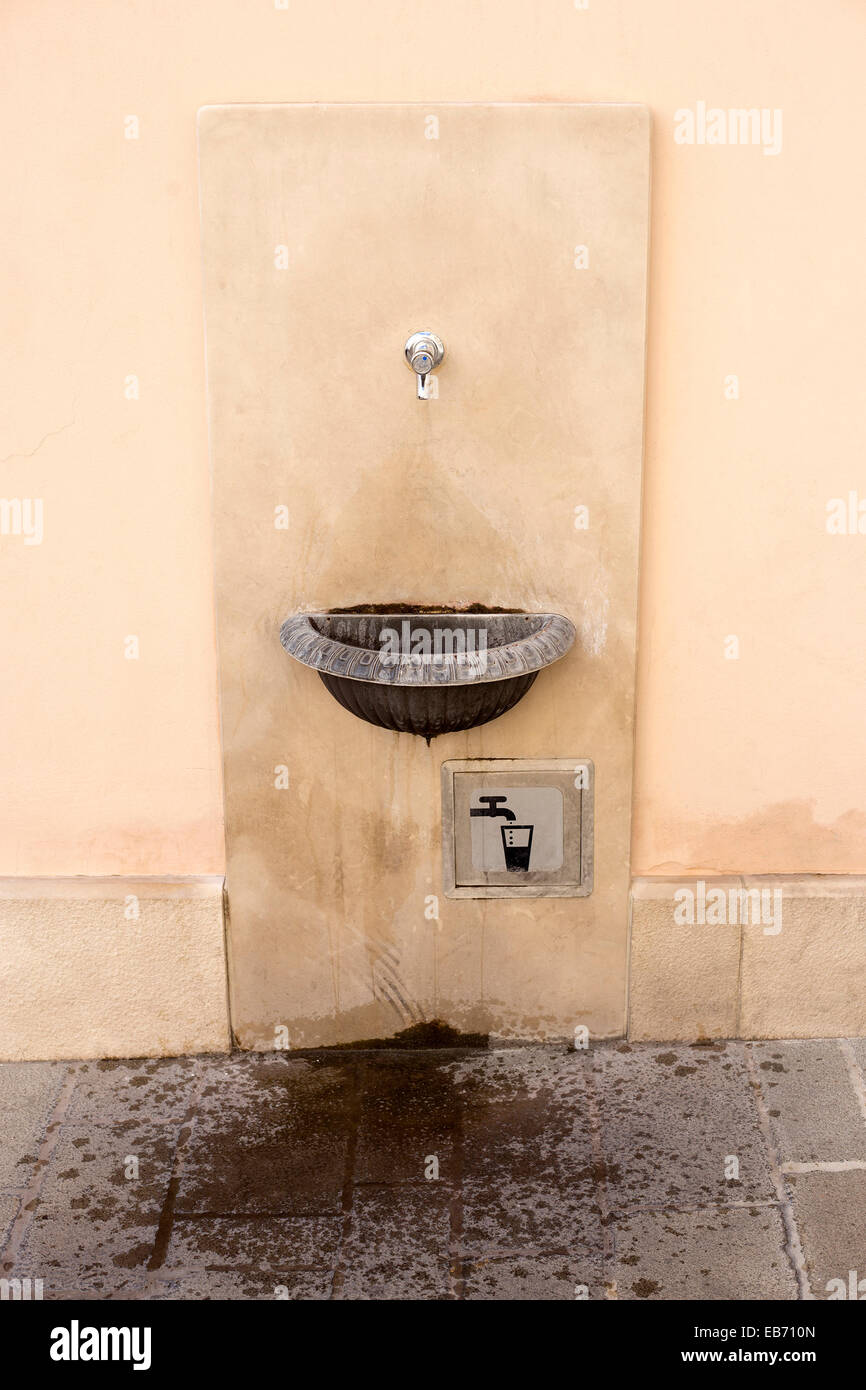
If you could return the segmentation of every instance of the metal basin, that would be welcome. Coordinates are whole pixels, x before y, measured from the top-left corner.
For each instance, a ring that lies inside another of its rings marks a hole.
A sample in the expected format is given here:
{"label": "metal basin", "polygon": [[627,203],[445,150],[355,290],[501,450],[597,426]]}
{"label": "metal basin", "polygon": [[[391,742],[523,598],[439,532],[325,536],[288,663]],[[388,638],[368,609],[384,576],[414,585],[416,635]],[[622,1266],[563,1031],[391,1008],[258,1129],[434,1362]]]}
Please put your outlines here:
{"label": "metal basin", "polygon": [[280,641],[291,657],[315,670],[336,700],[356,716],[387,729],[419,735],[427,739],[484,724],[510,710],[529,690],[540,670],[564,656],[574,642],[575,630],[569,619],[550,613],[428,610],[404,611],[333,611],[295,614],[281,626]]}

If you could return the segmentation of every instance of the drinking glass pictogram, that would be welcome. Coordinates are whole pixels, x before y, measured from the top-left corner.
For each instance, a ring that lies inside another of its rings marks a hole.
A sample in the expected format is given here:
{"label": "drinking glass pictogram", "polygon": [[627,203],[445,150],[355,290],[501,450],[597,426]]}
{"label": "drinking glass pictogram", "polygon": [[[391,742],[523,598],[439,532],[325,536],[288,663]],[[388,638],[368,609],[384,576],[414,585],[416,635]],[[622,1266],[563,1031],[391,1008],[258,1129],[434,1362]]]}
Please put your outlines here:
{"label": "drinking glass pictogram", "polygon": [[534,825],[518,825],[511,822],[501,825],[501,832],[506,869],[511,872],[524,871],[529,870]]}

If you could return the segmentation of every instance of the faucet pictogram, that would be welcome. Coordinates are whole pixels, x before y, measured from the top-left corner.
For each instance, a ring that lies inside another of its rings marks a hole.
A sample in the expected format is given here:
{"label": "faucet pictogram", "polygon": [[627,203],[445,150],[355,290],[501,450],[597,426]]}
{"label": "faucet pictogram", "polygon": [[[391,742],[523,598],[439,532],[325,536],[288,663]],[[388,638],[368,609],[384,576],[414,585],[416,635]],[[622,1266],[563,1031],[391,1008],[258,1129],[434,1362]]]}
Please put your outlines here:
{"label": "faucet pictogram", "polygon": [[525,872],[529,870],[534,826],[530,825],[516,825],[516,813],[506,806],[507,796],[486,794],[477,797],[484,805],[470,808],[470,817],[481,817],[498,818],[507,822],[500,827],[503,852],[506,870],[510,872]]}
{"label": "faucet pictogram", "polygon": [[516,814],[504,805],[500,810],[500,804],[507,801],[507,797],[503,795],[479,795],[479,801],[486,803],[484,807],[470,808],[470,816],[502,818],[509,821],[516,821]]}

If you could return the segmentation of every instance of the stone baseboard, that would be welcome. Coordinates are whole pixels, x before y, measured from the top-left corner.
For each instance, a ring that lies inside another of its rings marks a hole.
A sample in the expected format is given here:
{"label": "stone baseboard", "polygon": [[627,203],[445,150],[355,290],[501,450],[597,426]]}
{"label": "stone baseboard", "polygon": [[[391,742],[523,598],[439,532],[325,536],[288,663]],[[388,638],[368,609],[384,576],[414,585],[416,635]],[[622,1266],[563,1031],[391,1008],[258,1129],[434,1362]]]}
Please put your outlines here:
{"label": "stone baseboard", "polygon": [[0,878],[0,1060],[154,1056],[229,1050],[230,1042],[221,877],[157,878],[62,878]]}
{"label": "stone baseboard", "polygon": [[776,875],[714,878],[637,878],[632,883],[629,988],[629,1037],[635,1040],[692,1040],[727,1037],[753,1038],[834,1037],[866,1034],[866,876]]}
{"label": "stone baseboard", "polygon": [[[152,1056],[228,1051],[231,1045],[221,878],[0,878],[0,1060]],[[866,876],[803,876],[635,879],[632,884],[628,1035],[634,1040],[685,1041],[725,1037],[780,1038],[866,1035]]]}

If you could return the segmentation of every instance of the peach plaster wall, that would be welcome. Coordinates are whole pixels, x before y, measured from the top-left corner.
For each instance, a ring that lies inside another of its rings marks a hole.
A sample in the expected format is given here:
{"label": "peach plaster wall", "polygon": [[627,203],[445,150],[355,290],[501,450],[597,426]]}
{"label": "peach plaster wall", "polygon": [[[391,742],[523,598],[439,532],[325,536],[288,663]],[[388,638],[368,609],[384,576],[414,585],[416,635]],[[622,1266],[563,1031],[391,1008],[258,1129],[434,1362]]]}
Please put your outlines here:
{"label": "peach plaster wall", "polygon": [[[674,0],[556,0],[441,0],[419,25],[417,7],[395,0],[295,0],[284,10],[267,0],[161,2],[8,0],[0,24],[4,64],[4,395],[0,497],[43,500],[43,543],[2,535],[1,874],[219,874],[223,864],[196,158],[196,109],[205,103],[276,101],[637,101],[650,105],[655,129],[633,871],[642,874],[866,871],[863,697],[866,638],[865,535],[828,534],[827,500],[866,492],[863,330],[866,302],[861,236],[866,198],[861,172],[866,100],[862,79],[866,10],[848,1],[687,4]],[[701,103],[782,111],[782,151],[675,144],[675,112]],[[738,377],[739,399],[726,399],[725,378]],[[126,659],[127,637],[138,637],[139,658]],[[739,639],[738,659],[725,657],[728,638]]]}

